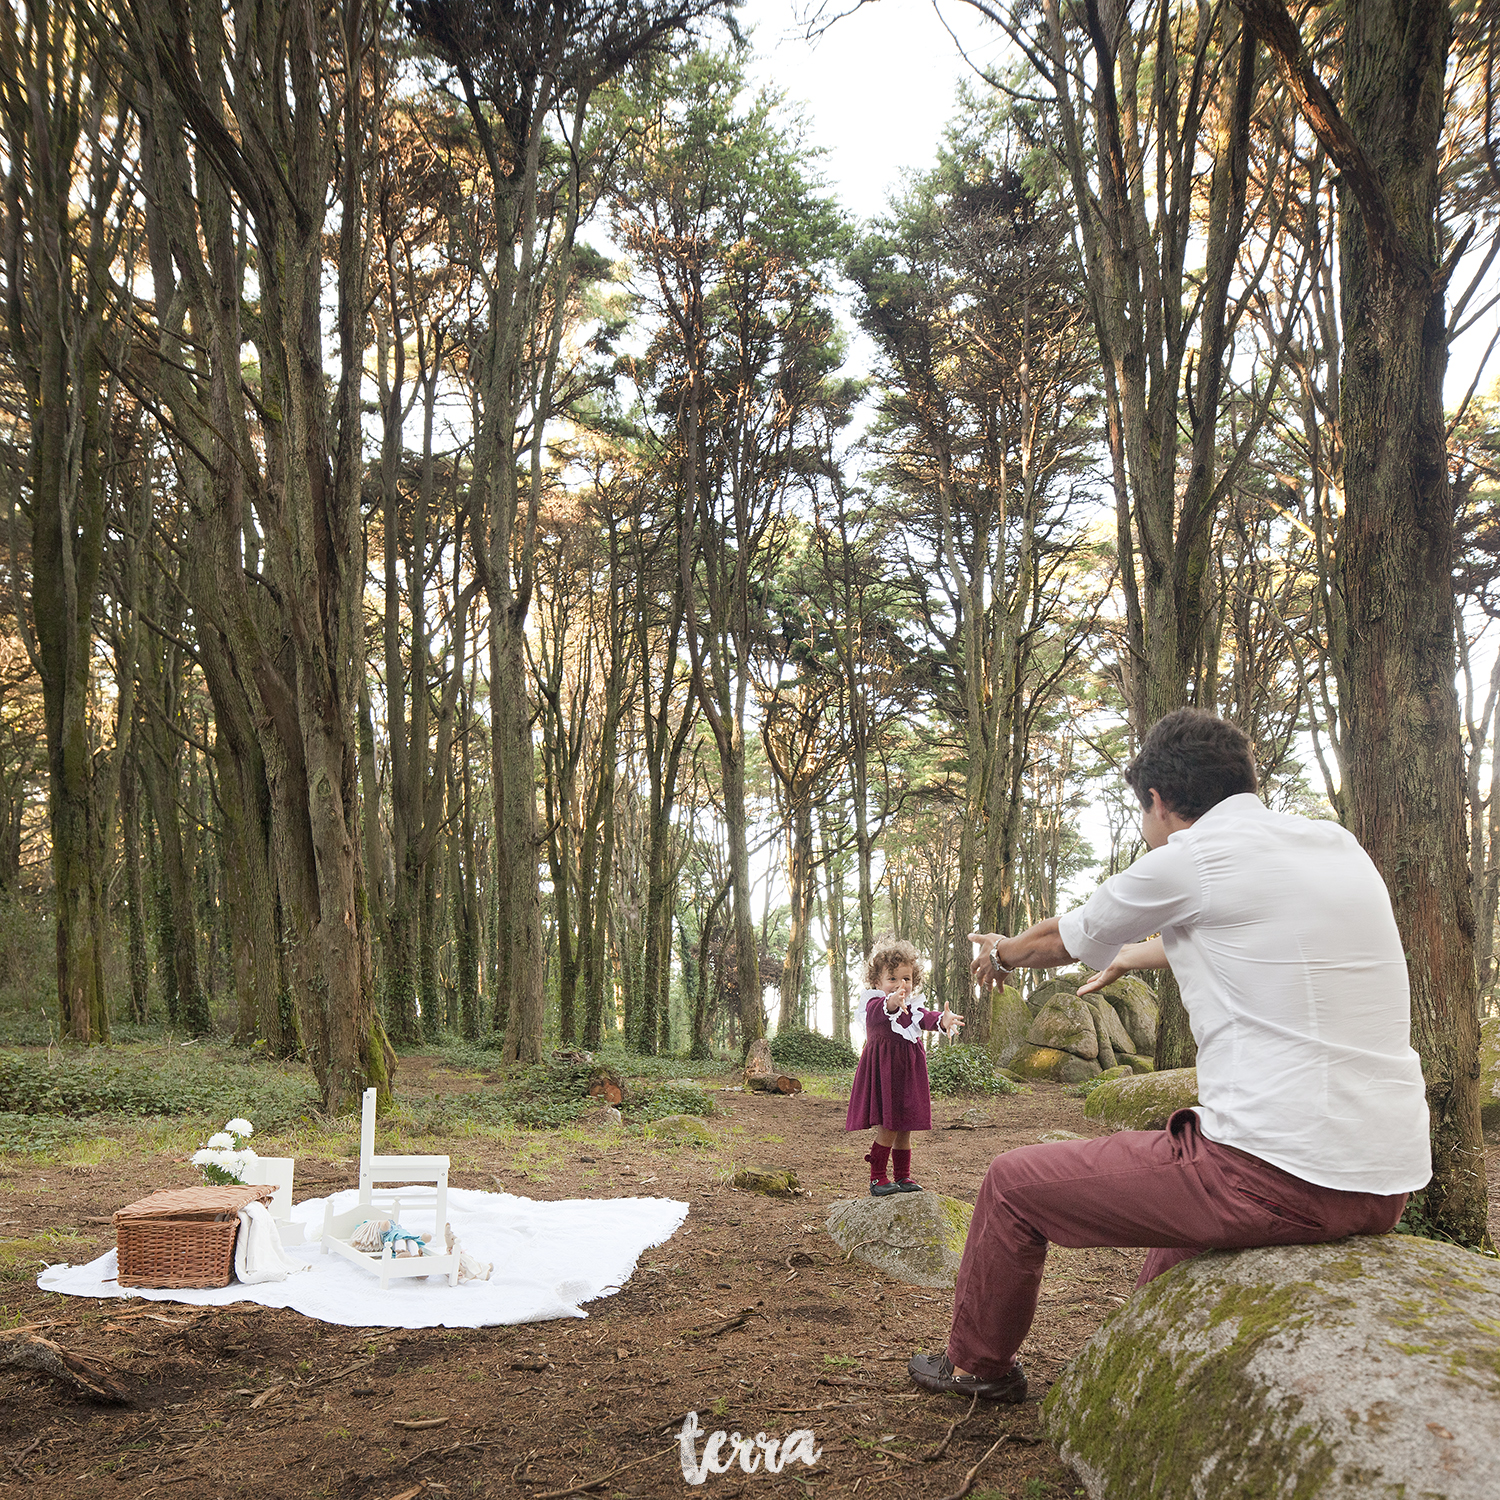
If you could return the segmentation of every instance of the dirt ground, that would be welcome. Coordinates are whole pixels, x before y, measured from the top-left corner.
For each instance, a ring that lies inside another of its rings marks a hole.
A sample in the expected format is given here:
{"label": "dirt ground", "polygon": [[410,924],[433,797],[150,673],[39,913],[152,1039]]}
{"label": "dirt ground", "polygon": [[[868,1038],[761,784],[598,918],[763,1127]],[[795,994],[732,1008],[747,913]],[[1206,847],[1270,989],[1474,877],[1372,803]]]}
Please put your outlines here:
{"label": "dirt ground", "polygon": [[[1100,1321],[1130,1294],[1142,1257],[1137,1251],[1053,1251],[1037,1321],[1024,1355],[1032,1390],[1022,1407],[995,1407],[915,1392],[903,1368],[910,1353],[943,1346],[951,1305],[948,1294],[903,1285],[845,1258],[822,1229],[830,1203],[865,1191],[864,1138],[843,1135],[844,1102],[807,1095],[785,1098],[723,1092],[717,1131],[734,1133],[740,1162],[795,1168],[809,1197],[782,1202],[728,1188],[723,1155],[653,1146],[614,1127],[560,1143],[544,1167],[521,1168],[502,1150],[454,1176],[455,1186],[505,1190],[539,1199],[659,1195],[689,1202],[688,1220],[671,1240],[645,1253],[624,1290],[589,1305],[589,1318],[475,1330],[382,1331],[373,1279],[370,1328],[353,1330],[250,1304],[204,1310],[169,1303],[67,1299],[18,1283],[2,1288],[4,1322],[29,1324],[74,1351],[112,1361],[134,1396],[125,1408],[89,1405],[40,1375],[0,1371],[0,1496],[227,1497],[405,1500],[451,1495],[557,1500],[568,1494],[641,1498],[685,1493],[677,1435],[689,1410],[703,1427],[777,1436],[810,1427],[823,1454],[816,1466],[710,1476],[699,1493],[711,1500],[742,1496],[955,1496],[977,1463],[972,1496],[1043,1500],[1083,1493],[1039,1434],[1039,1399]],[[990,1158],[1056,1129],[1095,1134],[1080,1101],[1051,1086],[987,1104],[992,1125],[976,1130],[946,1129],[973,1101],[935,1100],[933,1133],[915,1138],[914,1173],[923,1185],[972,1202]],[[69,1226],[109,1248],[111,1211],[148,1190],[195,1180],[181,1159],[160,1157],[131,1165],[58,1169],[0,1160],[0,1221]],[[356,1185],[354,1162],[298,1160],[297,1199]],[[403,1085],[440,1083],[406,1062]]]}

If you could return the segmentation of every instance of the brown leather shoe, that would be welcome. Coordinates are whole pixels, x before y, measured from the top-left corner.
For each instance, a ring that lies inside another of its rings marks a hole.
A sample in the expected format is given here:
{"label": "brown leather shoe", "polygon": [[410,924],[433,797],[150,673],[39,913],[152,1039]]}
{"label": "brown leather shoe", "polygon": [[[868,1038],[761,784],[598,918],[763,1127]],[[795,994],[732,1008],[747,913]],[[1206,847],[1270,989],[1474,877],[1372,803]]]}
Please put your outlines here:
{"label": "brown leather shoe", "polygon": [[1020,1363],[1016,1362],[1009,1373],[1000,1379],[990,1380],[971,1375],[958,1375],[944,1350],[934,1355],[916,1355],[911,1358],[908,1367],[912,1379],[922,1389],[936,1393],[950,1393],[1008,1404],[1019,1404],[1027,1395],[1027,1381]]}

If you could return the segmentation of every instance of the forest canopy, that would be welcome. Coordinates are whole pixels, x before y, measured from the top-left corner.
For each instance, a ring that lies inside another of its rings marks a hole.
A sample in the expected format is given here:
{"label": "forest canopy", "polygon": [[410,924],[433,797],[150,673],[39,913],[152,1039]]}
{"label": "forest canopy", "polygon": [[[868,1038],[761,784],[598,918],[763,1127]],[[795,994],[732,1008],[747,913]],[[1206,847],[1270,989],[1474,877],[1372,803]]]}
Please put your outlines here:
{"label": "forest canopy", "polygon": [[[1444,405],[1449,345],[1492,317],[1497,205],[1489,17],[1466,9],[1409,27],[1377,0],[1289,15],[1280,1],[983,6],[1008,63],[965,86],[933,161],[864,223],[840,206],[794,100],[748,83],[750,51],[725,0],[209,4],[206,0],[60,0],[0,14],[0,282],[8,623],[0,643],[0,894],[54,926],[56,1033],[82,1043],[155,1022],[308,1060],[326,1110],[396,1084],[399,1049],[455,1033],[513,1063],[606,1043],[700,1057],[810,1026],[848,1043],[858,961],[884,929],[923,948],[934,1001],[968,1002],[969,932],[1021,930],[1138,853],[1137,808],[1117,774],[1151,721],[1185,703],[1222,713],[1249,734],[1268,801],[1349,825],[1387,876],[1412,964],[1414,1040],[1426,1068],[1439,1164],[1432,1211],[1462,1231],[1479,1125],[1470,1065],[1493,986],[1500,847],[1491,747],[1500,727],[1493,506],[1497,409],[1484,366]],[[1191,1063],[1192,1040],[1167,978],[1156,1064]]]}

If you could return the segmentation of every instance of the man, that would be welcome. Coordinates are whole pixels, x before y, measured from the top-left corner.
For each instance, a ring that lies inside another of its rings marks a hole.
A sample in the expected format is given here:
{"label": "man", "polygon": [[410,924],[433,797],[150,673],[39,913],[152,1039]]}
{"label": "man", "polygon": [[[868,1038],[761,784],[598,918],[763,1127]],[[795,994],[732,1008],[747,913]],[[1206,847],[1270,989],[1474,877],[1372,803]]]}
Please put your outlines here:
{"label": "man", "polygon": [[1171,967],[1179,983],[1197,1048],[1198,1107],[1174,1113],[1166,1129],[1025,1147],[995,1159],[980,1191],[956,1283],[954,1316],[945,1353],[913,1357],[908,1368],[919,1387],[1007,1402],[1024,1400],[1027,1381],[1015,1356],[1034,1315],[1048,1245],[1149,1247],[1139,1286],[1203,1249],[1308,1243],[1389,1231],[1431,1172],[1427,1109],[1419,1063],[1410,1043],[1406,965],[1387,890],[1357,840],[1335,823],[1272,813],[1259,800],[1250,743],[1235,726],[1198,710],[1182,709],[1155,724],[1124,776],[1140,801],[1147,854],[1099,888],[1084,905],[1012,937],[976,934],[975,974],[984,990],[1018,967],[1050,968],[1078,958],[1100,971],[1079,993],[1101,989],[1129,970]]}

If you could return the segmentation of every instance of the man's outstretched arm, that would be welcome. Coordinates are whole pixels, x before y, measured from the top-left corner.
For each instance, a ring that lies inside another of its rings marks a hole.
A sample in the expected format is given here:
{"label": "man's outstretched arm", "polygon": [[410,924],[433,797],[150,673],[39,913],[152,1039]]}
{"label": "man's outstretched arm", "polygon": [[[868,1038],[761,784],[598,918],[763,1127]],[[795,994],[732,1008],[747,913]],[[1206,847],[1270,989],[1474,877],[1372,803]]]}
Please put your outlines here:
{"label": "man's outstretched arm", "polygon": [[1127,973],[1145,969],[1168,969],[1169,965],[1161,936],[1156,936],[1146,941],[1123,946],[1107,968],[1097,973],[1077,989],[1080,995],[1093,993],[1106,987]]}
{"label": "man's outstretched arm", "polygon": [[[1059,918],[1055,916],[1042,920],[1015,937],[993,934],[969,934],[969,941],[979,945],[979,951],[971,964],[971,975],[984,991],[1004,978],[1004,973],[1017,968],[1048,968],[1067,964],[1073,961],[1059,934]],[[997,971],[990,957],[992,951],[997,955],[1001,970]]]}

